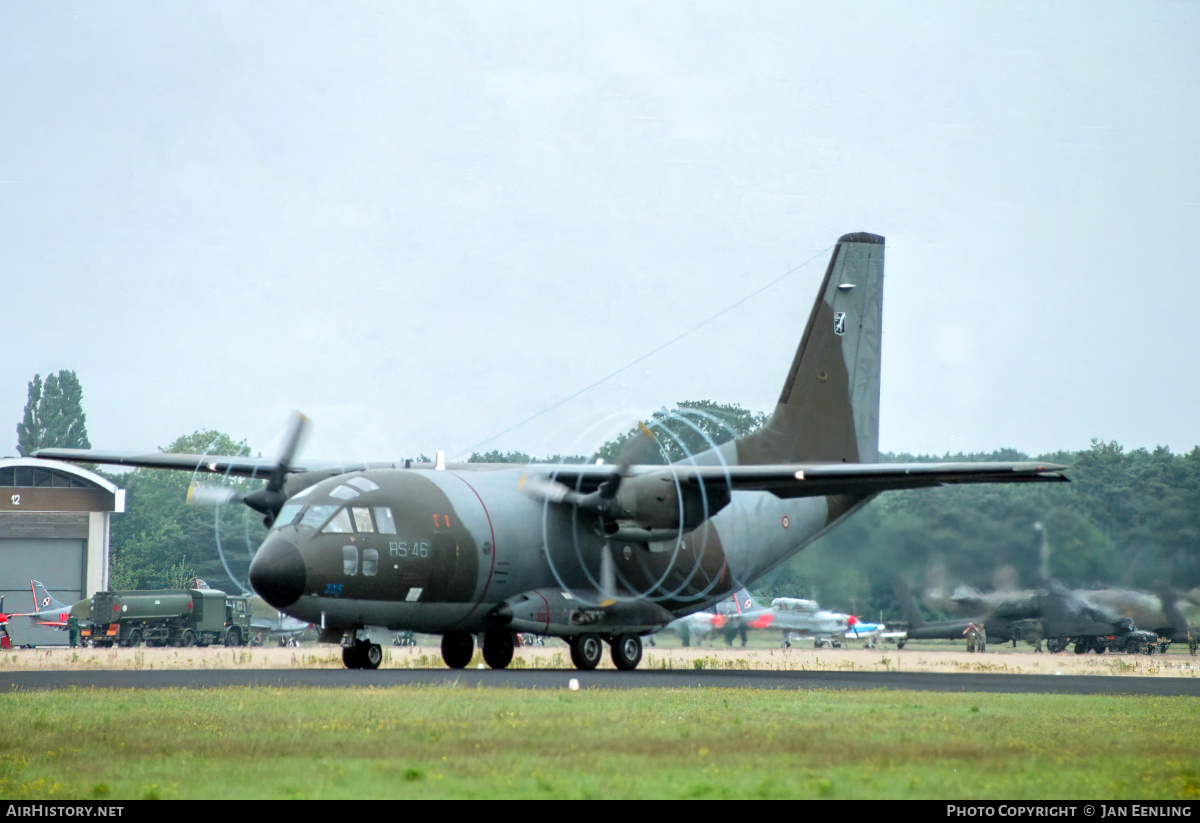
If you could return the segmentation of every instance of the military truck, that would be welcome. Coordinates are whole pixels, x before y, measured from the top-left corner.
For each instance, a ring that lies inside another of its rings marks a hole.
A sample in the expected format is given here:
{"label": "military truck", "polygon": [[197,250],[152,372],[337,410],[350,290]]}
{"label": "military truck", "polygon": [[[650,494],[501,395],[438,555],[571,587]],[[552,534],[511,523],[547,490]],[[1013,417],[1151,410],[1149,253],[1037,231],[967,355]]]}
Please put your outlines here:
{"label": "military truck", "polygon": [[154,646],[207,646],[211,644],[241,646],[250,636],[251,615],[247,596],[230,596],[215,589],[170,589],[166,590],[97,592],[90,600],[90,626],[83,629],[82,638],[95,646],[138,646],[144,644]]}

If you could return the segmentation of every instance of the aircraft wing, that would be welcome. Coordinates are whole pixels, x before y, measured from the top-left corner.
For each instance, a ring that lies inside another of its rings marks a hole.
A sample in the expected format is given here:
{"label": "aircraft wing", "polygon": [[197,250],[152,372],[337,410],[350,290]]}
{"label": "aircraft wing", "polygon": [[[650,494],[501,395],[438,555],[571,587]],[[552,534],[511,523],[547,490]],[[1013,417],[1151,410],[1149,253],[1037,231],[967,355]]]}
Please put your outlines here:
{"label": "aircraft wing", "polygon": [[[726,466],[675,464],[668,466],[630,466],[629,474],[634,477],[660,473],[668,474],[681,484],[702,485],[726,485],[738,491],[767,491],[781,498],[792,498],[844,494],[867,495],[886,491],[968,483],[1031,482],[1068,482],[1062,472],[1066,466],[1030,461],[1020,462],[904,463],[888,464],[798,464]],[[598,465],[527,466],[527,472],[544,471],[560,483],[581,491],[589,491],[611,477],[616,466]]]}
{"label": "aircraft wing", "polygon": [[37,458],[133,467],[167,469],[191,472],[195,471],[244,477],[268,477],[274,467],[272,459],[264,458],[184,454],[150,453],[139,454],[83,449],[48,448],[39,450],[33,455]]}
{"label": "aircraft wing", "polygon": [[[83,449],[48,448],[36,451],[33,457],[52,460],[195,472],[252,478],[268,478],[276,467],[272,458],[160,453],[130,453]],[[289,473],[301,473],[311,471],[329,471],[334,474],[380,468],[402,468],[404,464],[395,462],[375,462],[341,463],[320,461],[286,467]]]}
{"label": "aircraft wing", "polygon": [[[793,464],[733,466],[676,464],[668,466],[629,466],[629,474],[635,477],[666,472],[684,485],[726,485],[737,491],[766,491],[783,498],[845,494],[868,495],[891,490],[930,487],[962,483],[1068,481],[1061,473],[1067,466],[1028,461],[1022,462],[854,464]],[[267,478],[276,465],[268,458],[156,453],[135,454],[82,449],[40,449],[33,455],[38,458],[249,477]],[[578,491],[591,491],[613,476],[615,465],[562,465],[544,464],[525,467],[527,473],[543,473]],[[375,468],[399,468],[397,463],[289,465],[289,472],[333,470],[347,472]],[[482,469],[488,464],[474,464]]]}

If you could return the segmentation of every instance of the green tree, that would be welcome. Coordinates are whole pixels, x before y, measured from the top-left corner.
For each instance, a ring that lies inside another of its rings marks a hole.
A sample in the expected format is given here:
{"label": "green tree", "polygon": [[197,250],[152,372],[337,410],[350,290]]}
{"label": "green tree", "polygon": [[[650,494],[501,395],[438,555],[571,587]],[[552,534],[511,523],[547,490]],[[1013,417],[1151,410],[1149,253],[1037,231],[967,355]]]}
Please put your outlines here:
{"label": "green tree", "polygon": [[[266,534],[259,515],[243,505],[187,505],[187,486],[192,482],[230,485],[243,495],[261,483],[232,477],[223,480],[207,475],[165,470],[139,469],[114,479],[126,489],[126,513],[113,521],[111,544],[110,587],[117,589],[176,588],[199,575],[217,588],[233,591],[247,586],[249,560]],[[249,446],[217,431],[201,431],[179,438],[161,451],[168,453],[250,456]]]}
{"label": "green tree", "polygon": [[656,438],[657,446],[645,446],[639,440],[641,429],[637,427],[603,445],[597,454],[606,461],[615,463],[620,461],[627,446],[634,440],[634,463],[672,463],[696,455],[727,442],[744,436],[762,427],[767,419],[767,414],[751,412],[736,404],[720,404],[706,400],[680,402],[671,411],[664,408],[653,413],[647,425]]}
{"label": "green tree", "polygon": [[28,385],[28,397],[22,421],[17,425],[17,452],[22,456],[29,456],[41,448],[91,448],[86,431],[86,418],[82,406],[82,390],[79,380],[73,371],[62,370],[55,374],[48,375],[44,383],[38,373]]}

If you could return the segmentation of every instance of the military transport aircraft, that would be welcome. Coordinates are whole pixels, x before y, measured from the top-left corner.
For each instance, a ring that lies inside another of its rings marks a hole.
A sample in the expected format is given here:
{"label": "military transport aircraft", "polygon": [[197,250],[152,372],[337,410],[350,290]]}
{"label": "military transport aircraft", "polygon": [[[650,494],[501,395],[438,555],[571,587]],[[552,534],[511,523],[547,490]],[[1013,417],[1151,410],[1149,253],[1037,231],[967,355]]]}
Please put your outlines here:
{"label": "military transport aircraft", "polygon": [[566,638],[576,667],[594,669],[609,642],[615,666],[629,671],[642,660],[642,638],[680,616],[709,607],[774,568],[881,492],[961,483],[1063,481],[1062,466],[1034,462],[877,464],[884,237],[856,232],[838,239],[773,414],[761,430],[667,465],[648,465],[624,454],[616,465],[537,465],[525,466],[373,464],[318,469],[295,459],[305,419],[298,416],[277,460],[164,454],[127,455],[96,450],[43,449],[37,457],[265,478],[263,489],[233,498],[264,514],[270,531],[249,566],[251,585],[270,605],[320,628],[320,641],[341,644],[349,668],[377,668],[383,656],[379,642],[400,629],[440,634],[443,659],[453,669],[470,663],[476,634],[483,634],[482,657],[492,668],[505,668],[513,657],[515,631]]}

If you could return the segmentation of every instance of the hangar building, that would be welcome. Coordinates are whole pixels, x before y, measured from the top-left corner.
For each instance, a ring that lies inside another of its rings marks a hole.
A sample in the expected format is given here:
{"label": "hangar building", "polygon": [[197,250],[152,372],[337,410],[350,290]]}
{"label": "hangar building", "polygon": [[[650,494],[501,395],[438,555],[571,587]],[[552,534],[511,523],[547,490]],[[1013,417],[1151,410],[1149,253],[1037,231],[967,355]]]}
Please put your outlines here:
{"label": "hangar building", "polygon": [[54,597],[70,604],[108,588],[110,515],[124,511],[125,491],[97,474],[71,464],[30,458],[0,458],[0,594],[4,594],[4,611],[10,613],[31,611],[30,579],[40,580]]}

